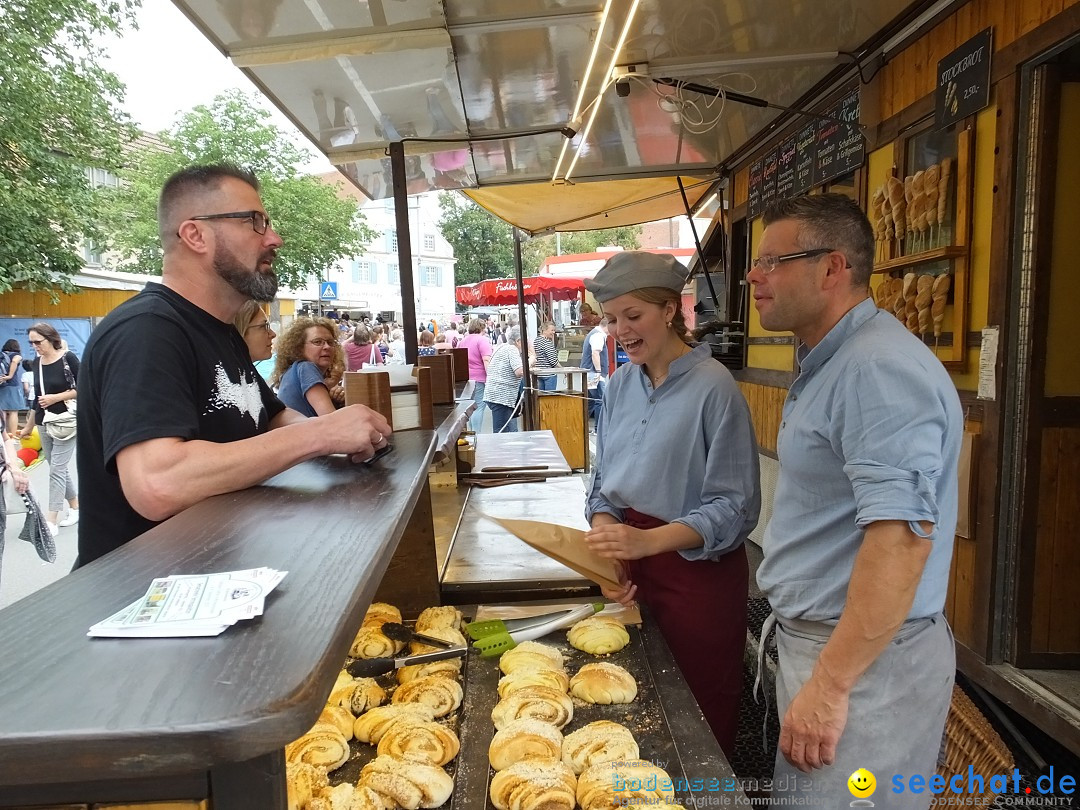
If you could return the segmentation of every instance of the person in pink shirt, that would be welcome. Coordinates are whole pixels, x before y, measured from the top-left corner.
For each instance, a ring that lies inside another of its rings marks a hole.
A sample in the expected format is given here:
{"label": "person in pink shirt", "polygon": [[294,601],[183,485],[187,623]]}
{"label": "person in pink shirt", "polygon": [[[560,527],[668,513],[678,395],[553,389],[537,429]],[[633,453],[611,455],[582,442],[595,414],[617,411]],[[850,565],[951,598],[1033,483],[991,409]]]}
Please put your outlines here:
{"label": "person in pink shirt", "polygon": [[378,347],[374,344],[371,330],[362,324],[357,324],[351,337],[342,343],[345,355],[347,371],[356,371],[362,369],[365,364],[384,364],[384,359]]}
{"label": "person in pink shirt", "polygon": [[483,413],[486,406],[484,400],[484,391],[487,379],[487,368],[492,352],[492,347],[491,343],[484,333],[484,322],[479,319],[473,319],[468,325],[468,334],[458,342],[458,348],[467,348],[469,361],[469,377],[473,384],[473,400],[477,406],[470,419],[470,427],[475,432],[479,432],[482,425]]}

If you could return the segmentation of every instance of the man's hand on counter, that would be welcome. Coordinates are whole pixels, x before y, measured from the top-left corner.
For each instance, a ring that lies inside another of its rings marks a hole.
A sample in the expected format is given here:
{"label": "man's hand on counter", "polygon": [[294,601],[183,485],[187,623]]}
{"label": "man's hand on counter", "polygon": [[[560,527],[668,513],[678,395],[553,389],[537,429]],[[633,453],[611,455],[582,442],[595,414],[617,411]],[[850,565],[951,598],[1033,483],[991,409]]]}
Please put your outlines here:
{"label": "man's hand on counter", "polygon": [[347,453],[353,462],[358,463],[368,460],[389,444],[392,434],[392,430],[387,420],[378,412],[364,405],[351,405],[317,418],[322,436],[328,453]]}

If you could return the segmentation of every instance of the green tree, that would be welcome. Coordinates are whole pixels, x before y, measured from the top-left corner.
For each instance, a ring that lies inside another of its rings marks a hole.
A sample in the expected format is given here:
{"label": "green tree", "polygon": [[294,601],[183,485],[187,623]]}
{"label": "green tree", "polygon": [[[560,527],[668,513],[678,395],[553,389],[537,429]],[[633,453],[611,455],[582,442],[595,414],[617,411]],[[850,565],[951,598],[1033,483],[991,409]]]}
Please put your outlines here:
{"label": "green tree", "polygon": [[69,278],[83,267],[82,250],[85,238],[99,242],[97,202],[87,175],[88,166],[115,170],[121,163],[121,146],[133,137],[128,120],[120,109],[124,89],[117,77],[98,65],[102,54],[99,42],[133,23],[137,0],[4,0],[0,7],[0,189],[0,294],[16,284],[30,289],[74,289]]}
{"label": "green tree", "polygon": [[526,276],[535,274],[545,259],[556,254],[558,248],[562,254],[592,253],[600,246],[619,246],[625,249],[633,250],[640,247],[639,239],[641,232],[641,226],[630,226],[610,229],[563,233],[556,239],[555,234],[531,239],[523,245],[523,266]]}
{"label": "green tree", "polygon": [[514,275],[513,240],[511,226],[463,196],[455,193],[443,192],[439,198],[441,213],[439,224],[442,235],[453,247],[456,260],[454,275],[456,285],[472,284],[485,279],[508,277]]}
{"label": "green tree", "polygon": [[299,175],[298,167],[310,159],[310,154],[292,142],[288,135],[273,124],[258,98],[233,90],[216,97],[211,104],[199,106],[182,115],[174,127],[158,136],[158,140],[134,151],[120,177],[125,183],[109,196],[107,225],[110,235],[110,246],[125,258],[120,261],[123,269],[160,275],[162,254],[156,220],[156,202],[161,187],[171,173],[190,164],[228,162],[253,170],[260,181],[263,201],[284,243],[274,267],[282,284],[301,288],[314,277],[321,278],[337,260],[362,255],[366,244],[378,235],[368,227],[356,201],[339,197],[335,189],[315,177]]}

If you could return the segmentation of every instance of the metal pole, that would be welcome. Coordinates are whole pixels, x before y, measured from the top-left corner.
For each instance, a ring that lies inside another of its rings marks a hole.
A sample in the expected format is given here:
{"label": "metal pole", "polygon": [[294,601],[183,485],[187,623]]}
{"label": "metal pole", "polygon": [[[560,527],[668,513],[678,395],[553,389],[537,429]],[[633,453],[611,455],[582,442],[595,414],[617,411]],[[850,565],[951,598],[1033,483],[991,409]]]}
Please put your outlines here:
{"label": "metal pole", "polygon": [[409,213],[404,147],[403,142],[392,142],[389,146],[393,186],[396,227],[398,246],[398,261],[401,290],[403,327],[405,331],[406,363],[416,364],[418,355],[418,336]]}
{"label": "metal pole", "polygon": [[533,430],[533,405],[535,401],[535,396],[531,389],[529,361],[529,336],[527,335],[524,296],[523,268],[521,250],[521,235],[518,227],[513,227],[514,245],[514,257],[515,275],[517,286],[517,296],[519,327],[522,340],[522,378],[525,382],[525,397],[522,409],[525,430]]}

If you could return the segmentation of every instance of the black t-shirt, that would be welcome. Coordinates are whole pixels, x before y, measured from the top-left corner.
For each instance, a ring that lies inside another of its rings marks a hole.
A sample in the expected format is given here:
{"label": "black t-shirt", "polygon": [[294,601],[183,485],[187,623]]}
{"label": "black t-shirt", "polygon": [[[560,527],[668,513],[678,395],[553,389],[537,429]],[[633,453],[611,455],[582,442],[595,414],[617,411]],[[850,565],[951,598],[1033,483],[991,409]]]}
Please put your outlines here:
{"label": "black t-shirt", "polygon": [[246,345],[232,324],[223,323],[170,289],[150,282],[143,291],[110,313],[94,331],[85,351],[79,385],[78,467],[80,487],[79,562],[84,565],[158,525],[135,512],[123,494],[114,458],[124,448],[147,440],[170,437],[226,442],[244,439],[266,432],[272,419],[285,408],[252,365]]}
{"label": "black t-shirt", "polygon": [[[43,424],[45,410],[58,414],[67,413],[67,400],[58,402],[46,409],[40,408],[39,399],[43,394],[62,393],[76,388],[81,365],[76,355],[69,351],[53,362],[42,365],[40,356],[34,359],[32,369],[34,379],[36,424]],[[41,388],[44,381],[44,390]]]}

